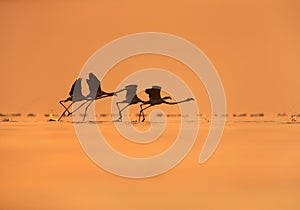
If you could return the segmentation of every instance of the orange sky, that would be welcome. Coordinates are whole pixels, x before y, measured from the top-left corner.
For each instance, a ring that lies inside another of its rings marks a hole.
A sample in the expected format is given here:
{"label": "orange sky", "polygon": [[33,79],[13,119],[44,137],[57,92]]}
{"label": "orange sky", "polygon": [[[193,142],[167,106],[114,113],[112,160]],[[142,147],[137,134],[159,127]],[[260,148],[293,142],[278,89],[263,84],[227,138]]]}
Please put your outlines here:
{"label": "orange sky", "polygon": [[[57,101],[66,97],[72,84],[86,61],[96,50],[105,44],[119,37],[134,33],[152,31],[170,33],[180,36],[194,43],[207,55],[215,66],[223,82],[227,98],[228,112],[295,112],[300,110],[299,80],[300,76],[300,65],[298,60],[300,53],[300,4],[298,0],[280,1],[239,1],[235,0],[211,1],[186,0],[182,1],[167,0],[163,1],[141,1],[135,0],[119,1],[35,1],[31,0],[23,1],[0,1],[0,86],[2,100],[0,106],[0,112],[23,112],[48,113],[51,109],[55,112],[62,111]],[[108,90],[112,88],[109,83],[105,83]]]}

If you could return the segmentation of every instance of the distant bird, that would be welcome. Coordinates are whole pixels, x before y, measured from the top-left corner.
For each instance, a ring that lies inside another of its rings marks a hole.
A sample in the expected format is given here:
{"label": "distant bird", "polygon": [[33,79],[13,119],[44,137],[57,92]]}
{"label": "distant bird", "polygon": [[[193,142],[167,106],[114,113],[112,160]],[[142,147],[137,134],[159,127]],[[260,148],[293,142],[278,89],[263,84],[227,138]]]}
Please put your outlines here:
{"label": "distant bird", "polygon": [[[131,105],[145,102],[139,98],[138,97],[136,91],[137,93],[137,85],[131,84],[132,85],[128,85],[123,89],[116,92],[118,93],[124,91],[126,91],[126,99],[122,101],[118,102],[116,102],[117,107],[119,112],[119,116],[118,121],[122,121],[122,111],[123,111],[128,107]],[[122,103],[128,104],[121,109],[120,108],[119,104],[123,104]]]}
{"label": "distant bird", "polygon": [[241,113],[243,114],[239,114],[238,117],[246,117],[248,115],[245,113]]}
{"label": "distant bird", "polygon": [[288,115],[285,113],[278,113],[277,116],[280,117],[286,117]]}
{"label": "distant bird", "polygon": [[250,117],[264,117],[264,113],[258,113],[256,114],[250,114]]}
{"label": "distant bird", "polygon": [[297,120],[297,116],[298,115],[295,114],[291,115],[290,119],[292,122],[296,122]]}
{"label": "distant bird", "polygon": [[[166,96],[162,98],[160,92],[161,94],[161,87],[159,86],[152,86],[152,88],[149,88],[145,90],[145,93],[147,93],[149,97],[149,99],[148,101],[144,101],[143,104],[140,105],[139,122],[140,122],[141,115],[143,117],[142,122],[145,121],[144,110],[156,105],[163,104],[173,105],[194,100],[193,98],[188,98],[184,100],[176,102],[170,102],[165,100],[172,99],[170,96]],[[143,105],[148,105],[147,107],[143,108]]]}

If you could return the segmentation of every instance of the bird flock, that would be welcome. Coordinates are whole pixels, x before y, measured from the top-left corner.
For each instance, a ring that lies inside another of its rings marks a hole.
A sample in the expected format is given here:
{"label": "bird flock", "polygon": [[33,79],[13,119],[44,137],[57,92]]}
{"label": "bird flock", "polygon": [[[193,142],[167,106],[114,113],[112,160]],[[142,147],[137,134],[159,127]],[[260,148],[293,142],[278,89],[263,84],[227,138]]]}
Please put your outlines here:
{"label": "bird flock", "polygon": [[[121,92],[126,91],[126,99],[115,103],[117,107],[119,113],[119,117],[117,121],[122,121],[122,112],[127,108],[132,105],[136,104],[140,104],[140,109],[138,121],[141,122],[145,121],[145,116],[144,111],[149,108],[156,105],[162,104],[173,105],[195,100],[192,98],[187,98],[183,100],[179,101],[169,101],[173,99],[169,96],[161,97],[161,86],[154,86],[145,90],[145,93],[148,94],[149,100],[144,100],[140,99],[137,95],[137,85],[134,84],[128,85],[124,88],[115,92],[106,92],[101,89],[101,85],[100,81],[93,73],[89,73],[89,77],[86,81],[88,85],[89,89],[89,93],[86,97],[82,93],[82,88],[81,84],[82,82],[82,78],[77,79],[73,84],[69,93],[69,97],[64,100],[58,101],[64,108],[63,112],[58,119],[59,122],[64,115],[70,116],[71,115],[85,105],[85,113],[83,116],[83,120],[84,122],[87,110],[93,101],[104,98],[108,97],[117,96],[117,94]],[[73,111],[69,110],[72,104],[82,101],[83,103]],[[120,104],[127,104],[122,108],[120,108]],[[71,102],[68,106],[64,105],[69,102]]]}

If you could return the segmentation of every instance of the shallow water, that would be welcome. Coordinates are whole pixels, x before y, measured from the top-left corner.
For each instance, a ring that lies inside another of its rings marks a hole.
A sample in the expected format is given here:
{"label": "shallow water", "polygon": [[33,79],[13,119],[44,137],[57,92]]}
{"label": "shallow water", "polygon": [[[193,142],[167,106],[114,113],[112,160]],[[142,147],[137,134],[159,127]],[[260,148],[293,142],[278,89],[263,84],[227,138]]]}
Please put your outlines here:
{"label": "shallow water", "polygon": [[[111,174],[100,168],[90,160],[81,147],[75,133],[73,124],[69,118],[61,122],[49,122],[44,118],[29,118],[15,122],[0,122],[0,163],[1,167],[0,180],[0,203],[1,209],[168,209],[293,209],[300,209],[299,197],[300,193],[300,125],[296,123],[292,124],[284,119],[280,120],[274,119],[253,120],[249,118],[236,120],[229,119],[219,146],[213,156],[204,164],[198,164],[198,158],[209,128],[209,123],[200,120],[200,130],[197,140],[192,150],[184,160],[174,168],[166,173],[155,177],[144,179],[132,179],[124,178]],[[148,156],[161,152],[171,144],[178,131],[178,124],[176,119],[171,119],[167,128],[168,130],[163,137],[150,144],[140,145],[126,141],[116,133],[114,123],[109,120],[101,119],[97,124],[104,134],[109,137],[109,143],[121,152],[137,157]],[[152,123],[147,122],[142,124],[137,124],[138,129],[146,128]],[[199,122],[190,122],[191,127]]]}

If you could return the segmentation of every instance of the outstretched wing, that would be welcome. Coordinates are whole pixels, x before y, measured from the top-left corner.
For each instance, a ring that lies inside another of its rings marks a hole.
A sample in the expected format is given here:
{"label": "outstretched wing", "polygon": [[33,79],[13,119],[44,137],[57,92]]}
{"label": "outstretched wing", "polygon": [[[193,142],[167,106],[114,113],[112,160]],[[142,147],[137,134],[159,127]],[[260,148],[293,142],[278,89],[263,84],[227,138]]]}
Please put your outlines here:
{"label": "outstretched wing", "polygon": [[149,95],[149,99],[152,100],[162,99],[161,98],[161,94],[160,96],[161,89],[155,88],[148,88],[150,89],[146,89],[145,92]]}
{"label": "outstretched wing", "polygon": [[92,97],[95,98],[97,94],[97,92],[100,92],[98,91],[102,92],[101,91],[100,80],[92,73],[89,74],[89,79],[86,79],[87,85],[88,83],[90,93],[87,95]]}
{"label": "outstretched wing", "polygon": [[[76,96],[81,96],[82,94],[81,90],[82,91],[81,83],[82,79],[80,78],[76,80],[73,84],[69,93],[69,94],[71,97]],[[77,85],[78,87],[75,91],[75,87]]]}
{"label": "outstretched wing", "polygon": [[129,85],[125,87],[126,91],[126,101],[131,102],[136,95],[137,89],[137,85]]}

